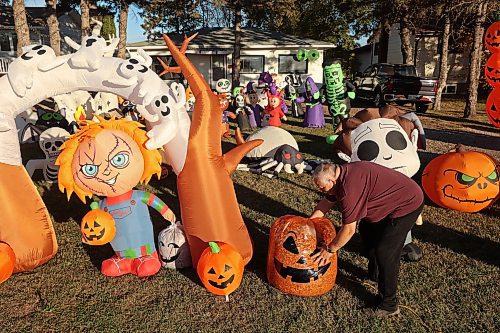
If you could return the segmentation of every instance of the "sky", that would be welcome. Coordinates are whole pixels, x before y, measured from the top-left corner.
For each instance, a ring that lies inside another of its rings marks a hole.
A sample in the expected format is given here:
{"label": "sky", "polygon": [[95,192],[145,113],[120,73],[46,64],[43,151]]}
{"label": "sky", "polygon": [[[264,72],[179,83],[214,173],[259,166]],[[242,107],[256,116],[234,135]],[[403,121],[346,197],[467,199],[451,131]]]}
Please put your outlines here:
{"label": "sky", "polygon": [[[141,27],[143,20],[139,13],[138,7],[132,6],[129,9],[127,29],[127,43],[131,43],[146,40],[146,36],[144,35],[144,31]],[[29,7],[45,7],[45,0],[26,0],[25,5]],[[364,37],[357,41],[361,46],[366,45],[367,41],[367,37]],[[118,34],[118,23],[119,22],[115,21],[116,30]]]}

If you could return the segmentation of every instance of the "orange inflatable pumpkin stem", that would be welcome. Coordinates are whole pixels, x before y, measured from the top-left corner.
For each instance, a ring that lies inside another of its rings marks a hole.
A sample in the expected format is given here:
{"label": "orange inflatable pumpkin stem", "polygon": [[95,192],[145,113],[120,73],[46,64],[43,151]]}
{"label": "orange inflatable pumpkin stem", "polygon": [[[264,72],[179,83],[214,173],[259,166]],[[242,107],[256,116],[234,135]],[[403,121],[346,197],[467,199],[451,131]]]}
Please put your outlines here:
{"label": "orange inflatable pumpkin stem", "polygon": [[163,35],[166,44],[175,61],[181,69],[183,75],[186,79],[196,100],[192,117],[185,164],[182,170],[178,175],[177,182],[182,218],[194,265],[196,265],[201,254],[207,246],[208,242],[215,239],[233,246],[242,256],[245,264],[249,262],[252,256],[252,243],[242,217],[230,175],[235,169],[241,159],[251,150],[262,143],[259,141],[251,141],[233,149],[226,154],[222,154],[222,147],[220,138],[221,120],[221,112],[219,100],[203,77],[185,55],[188,44],[195,36],[186,37],[179,50],[167,35]]}

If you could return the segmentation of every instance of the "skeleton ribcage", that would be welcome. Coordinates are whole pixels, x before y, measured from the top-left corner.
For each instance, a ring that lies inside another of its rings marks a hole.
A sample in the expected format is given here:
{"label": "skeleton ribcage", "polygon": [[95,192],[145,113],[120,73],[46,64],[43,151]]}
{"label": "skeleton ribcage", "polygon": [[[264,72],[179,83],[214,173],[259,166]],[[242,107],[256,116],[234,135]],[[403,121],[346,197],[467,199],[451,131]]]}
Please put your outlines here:
{"label": "skeleton ribcage", "polygon": [[44,170],[43,169],[45,178],[49,181],[57,182],[58,178],[58,172],[59,166],[51,165],[52,164],[47,164],[45,169]]}

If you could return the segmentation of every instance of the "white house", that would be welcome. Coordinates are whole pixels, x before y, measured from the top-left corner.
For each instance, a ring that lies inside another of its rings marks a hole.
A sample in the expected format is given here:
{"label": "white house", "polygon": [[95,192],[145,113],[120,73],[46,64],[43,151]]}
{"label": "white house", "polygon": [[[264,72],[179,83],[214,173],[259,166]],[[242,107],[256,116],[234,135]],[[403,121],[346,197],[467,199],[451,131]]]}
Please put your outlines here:
{"label": "white house", "polygon": [[[323,80],[323,71],[322,67],[324,51],[335,47],[332,43],[308,39],[281,33],[249,28],[242,28],[241,66],[240,80],[243,85],[252,80],[257,81],[260,73],[266,71],[270,71],[279,86],[287,74],[299,74],[303,80],[310,75],[320,87]],[[198,36],[191,42],[186,53],[189,58],[214,89],[216,80],[223,78],[231,79],[231,69],[234,40],[234,31],[230,28],[204,28],[187,34],[191,35],[198,31]],[[172,59],[163,39],[150,41],[145,41],[127,44],[127,49],[130,54],[134,54],[138,48],[143,48],[154,59],[153,68],[159,74],[162,68],[155,57],[160,57],[172,66]],[[297,61],[295,56],[300,49],[319,51],[319,56],[318,60]],[[179,47],[183,40],[183,36],[175,34],[168,35]],[[164,79],[177,79],[176,74],[170,74]]]}
{"label": "white house", "polygon": [[[432,29],[423,29],[411,37],[411,41],[414,47],[414,61],[418,76],[439,78],[439,66],[440,32]],[[470,45],[466,45],[463,48],[453,45],[454,41],[450,39],[448,62],[450,69],[448,75],[447,85],[443,94],[452,94],[464,92],[467,87],[466,83],[469,63]],[[354,50],[356,61],[356,72],[362,72],[370,65],[378,62],[379,52],[379,38],[375,36],[370,43]],[[387,56],[387,63],[402,63],[403,59],[402,57],[400,31],[399,24],[394,24],[390,29]]]}
{"label": "white house", "polygon": [[[17,44],[17,36],[15,32],[13,10],[11,6],[0,6],[0,76],[6,74],[8,69],[8,65],[15,56]],[[33,44],[39,44],[50,45],[48,29],[46,22],[48,14],[46,7],[26,7],[26,14],[30,35],[30,42]],[[61,40],[61,52],[64,54],[74,51],[63,41],[64,36],[69,36],[74,40],[79,41],[81,37],[81,20],[80,16],[75,10],[65,13],[58,13],[58,17]]]}

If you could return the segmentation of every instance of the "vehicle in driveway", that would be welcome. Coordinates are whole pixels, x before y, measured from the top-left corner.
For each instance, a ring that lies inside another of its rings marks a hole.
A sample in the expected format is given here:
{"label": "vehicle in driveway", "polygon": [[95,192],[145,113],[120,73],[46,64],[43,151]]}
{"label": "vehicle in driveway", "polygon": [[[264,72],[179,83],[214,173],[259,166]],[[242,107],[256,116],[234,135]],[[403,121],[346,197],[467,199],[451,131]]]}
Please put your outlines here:
{"label": "vehicle in driveway", "polygon": [[396,64],[381,63],[371,65],[362,73],[357,73],[354,82],[357,98],[367,100],[372,102],[378,107],[388,103],[395,103],[399,105],[411,104],[415,106],[417,112],[426,112],[434,102],[437,89],[437,80],[430,78],[421,78],[417,76],[415,66],[404,64]]}

